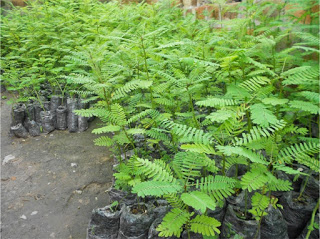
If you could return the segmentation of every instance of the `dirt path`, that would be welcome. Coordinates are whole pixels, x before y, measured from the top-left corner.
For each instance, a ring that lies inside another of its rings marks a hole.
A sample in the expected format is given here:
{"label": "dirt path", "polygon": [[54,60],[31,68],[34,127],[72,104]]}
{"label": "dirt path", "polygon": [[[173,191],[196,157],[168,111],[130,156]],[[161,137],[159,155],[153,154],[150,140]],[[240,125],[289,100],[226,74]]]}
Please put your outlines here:
{"label": "dirt path", "polygon": [[[1,225],[1,234],[3,239],[49,239],[53,238],[64,239],[70,238],[81,239],[86,237],[86,230],[90,217],[92,209],[105,206],[109,201],[106,191],[111,186],[112,164],[108,156],[110,153],[103,147],[93,146],[93,140],[96,136],[90,133],[97,123],[92,121],[89,129],[83,133],[70,133],[66,131],[55,131],[51,134],[23,140],[9,136],[10,114],[11,106],[6,105],[6,100],[1,100],[1,107]],[[12,154],[11,160],[3,166],[4,158]]]}

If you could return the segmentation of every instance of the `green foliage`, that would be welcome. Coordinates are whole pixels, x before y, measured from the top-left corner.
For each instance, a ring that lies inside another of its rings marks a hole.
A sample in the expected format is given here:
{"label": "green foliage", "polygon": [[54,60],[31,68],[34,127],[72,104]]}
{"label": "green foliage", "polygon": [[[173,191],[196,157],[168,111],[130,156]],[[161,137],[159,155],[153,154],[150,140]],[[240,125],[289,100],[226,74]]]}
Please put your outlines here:
{"label": "green foliage", "polygon": [[157,229],[160,233],[159,232],[159,236],[169,237],[174,235],[175,236],[180,237],[181,233],[183,229],[182,227],[185,223],[189,221],[189,218],[193,215],[183,210],[176,208],[174,208],[168,213],[166,215],[163,219],[162,223],[157,227]]}
{"label": "green foliage", "polygon": [[204,214],[207,208],[214,210],[216,206],[214,201],[206,194],[202,192],[196,191],[192,191],[194,192],[187,193],[183,193],[181,196],[182,201],[187,205],[192,206],[194,209],[199,210]]}
{"label": "green foliage", "polygon": [[199,233],[205,236],[213,236],[217,234],[220,234],[220,230],[217,228],[222,225],[221,224],[221,223],[215,219],[204,215],[197,215],[195,218],[190,221],[191,229],[192,232]]}
{"label": "green foliage", "polygon": [[[122,4],[112,1],[105,4],[95,0],[46,1],[45,7],[37,1],[31,1],[28,10],[15,9],[2,18],[1,40],[6,43],[1,45],[2,55],[1,67],[4,71],[1,81],[9,90],[18,94],[12,102],[25,102],[33,98],[41,103],[40,94],[44,86],[63,96],[79,97],[90,104],[90,109],[76,110],[77,114],[86,117],[98,117],[102,122],[92,132],[98,136],[94,144],[110,148],[119,163],[114,174],[116,187],[135,193],[140,197],[152,196],[165,198],[172,208],[158,228],[161,236],[179,236],[184,229],[202,234],[205,239],[220,234],[218,221],[205,215],[205,211],[240,191],[257,191],[251,199],[253,207],[250,211],[258,221],[264,216],[266,207],[276,205],[276,200],[267,200],[266,196],[273,191],[292,191],[291,182],[276,177],[277,171],[298,176],[305,174],[293,168],[292,163],[303,164],[315,172],[319,172],[319,137],[315,133],[319,124],[319,66],[315,58],[319,55],[317,16],[311,12],[311,1],[296,1],[300,7],[311,13],[312,23],[307,26],[300,23],[305,20],[306,14],[299,18],[283,11],[283,3],[247,1],[241,4],[247,18],[228,21],[194,20],[192,16],[183,16],[182,10],[162,2],[153,5],[143,4]],[[246,171],[239,181],[238,169],[239,164]],[[122,157],[129,150],[133,150],[135,156]],[[218,21],[223,29],[216,31],[215,26]],[[193,218],[193,210],[198,214]]]}

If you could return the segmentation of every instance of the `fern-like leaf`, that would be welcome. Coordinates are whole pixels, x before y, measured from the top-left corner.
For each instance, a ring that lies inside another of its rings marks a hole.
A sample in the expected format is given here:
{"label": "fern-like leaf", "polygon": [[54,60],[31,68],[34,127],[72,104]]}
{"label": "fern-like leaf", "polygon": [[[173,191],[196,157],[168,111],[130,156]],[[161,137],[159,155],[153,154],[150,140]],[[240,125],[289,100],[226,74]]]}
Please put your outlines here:
{"label": "fern-like leaf", "polygon": [[197,210],[200,210],[204,214],[207,208],[214,210],[216,206],[215,202],[205,193],[198,191],[192,191],[194,192],[187,193],[183,193],[181,196],[181,198],[185,204],[192,207]]}
{"label": "fern-like leaf", "polygon": [[240,103],[237,101],[232,99],[214,98],[208,98],[208,99],[196,102],[196,105],[210,107],[219,107],[230,106],[237,105]]}
{"label": "fern-like leaf", "polygon": [[157,162],[162,160],[155,160],[154,162],[148,161],[150,160],[140,158],[136,158],[136,160],[135,165],[139,168],[142,173],[143,174],[149,178],[152,178],[152,180],[157,181],[175,182],[175,178],[174,178],[170,169],[163,164]]}
{"label": "fern-like leaf", "polygon": [[178,208],[175,208],[168,212],[163,219],[162,223],[157,227],[157,231],[160,231],[159,236],[162,237],[169,237],[174,235],[175,236],[179,238],[183,229],[183,225],[187,223],[192,215],[186,211],[182,210]]}
{"label": "fern-like leaf", "polygon": [[203,177],[200,179],[196,181],[196,188],[201,190],[203,192],[208,194],[213,197],[216,201],[219,201],[229,196],[233,193],[234,193],[234,188],[237,182],[235,179],[219,175],[214,176],[210,175],[206,177]]}
{"label": "fern-like leaf", "polygon": [[195,218],[190,221],[191,229],[192,232],[199,233],[205,236],[215,236],[216,234],[220,234],[220,230],[217,228],[222,225],[221,224],[219,221],[214,218],[203,215],[197,215]]}
{"label": "fern-like leaf", "polygon": [[286,162],[290,163],[294,160],[299,160],[303,161],[303,158],[309,158],[309,155],[313,155],[314,154],[319,153],[319,143],[314,143],[308,142],[310,143],[305,143],[295,144],[289,147],[283,149],[279,152],[278,157],[278,161],[282,163]]}
{"label": "fern-like leaf", "polygon": [[216,152],[213,147],[209,145],[200,144],[194,143],[196,144],[185,144],[181,145],[181,149],[183,149],[187,151],[199,153],[212,154],[216,154]]}
{"label": "fern-like leaf", "polygon": [[252,119],[253,122],[263,127],[268,127],[271,125],[277,124],[278,123],[278,119],[277,118],[265,105],[259,103],[251,106],[250,108]]}
{"label": "fern-like leaf", "polygon": [[258,163],[266,165],[269,163],[267,162],[266,162],[263,156],[256,153],[248,149],[241,147],[223,146],[217,146],[218,149],[223,153],[228,156],[230,156],[233,154],[240,155],[238,156],[243,156],[247,158],[252,162],[254,163]]}
{"label": "fern-like leaf", "polygon": [[138,184],[137,184],[133,187],[132,192],[135,193],[140,197],[151,196],[155,196],[159,197],[168,194],[182,192],[183,188],[180,184],[176,182],[172,183],[171,182],[155,181],[148,181],[146,182],[142,182]]}

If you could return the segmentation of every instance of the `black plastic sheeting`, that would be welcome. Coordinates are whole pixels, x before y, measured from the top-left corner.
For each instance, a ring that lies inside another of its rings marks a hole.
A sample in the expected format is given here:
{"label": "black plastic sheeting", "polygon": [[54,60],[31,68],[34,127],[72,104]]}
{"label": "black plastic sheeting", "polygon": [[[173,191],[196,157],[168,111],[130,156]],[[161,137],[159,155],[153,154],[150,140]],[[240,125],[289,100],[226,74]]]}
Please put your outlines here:
{"label": "black plastic sheeting", "polygon": [[[311,220],[310,220],[307,225],[306,225],[304,229],[297,239],[306,239],[306,238],[308,231],[308,227],[310,224]],[[318,239],[320,238],[319,235],[319,229],[315,228],[314,229],[310,234],[309,239]],[[314,222],[318,223],[319,226],[320,224],[320,215],[318,212],[315,216],[315,218]]]}
{"label": "black plastic sheeting", "polygon": [[[121,215],[120,220],[120,228],[118,236],[118,239],[146,239],[148,236],[148,232],[151,225],[154,220],[154,214],[152,210],[148,204],[142,203],[137,203],[130,206],[125,206]],[[141,207],[146,209],[145,213],[141,214],[133,214],[131,211],[133,207]]]}
{"label": "black plastic sheeting", "polygon": [[39,114],[41,115],[41,120],[42,128],[43,132],[48,134],[48,133],[52,132],[55,128],[54,118],[50,111],[43,111]]}
{"label": "black plastic sheeting", "polygon": [[24,104],[18,104],[14,106],[12,110],[12,122],[11,126],[14,126],[19,124],[23,124],[25,118],[25,114],[26,108]]}
{"label": "black plastic sheeting", "polygon": [[279,238],[284,239],[289,239],[287,231],[287,226],[286,222],[283,217],[281,212],[279,209],[275,209],[274,207],[270,205],[266,211],[269,215],[264,216],[262,220],[261,227],[261,239],[275,239]]}
{"label": "black plastic sheeting", "polygon": [[124,207],[123,207],[119,210],[113,212],[110,210],[111,206],[111,205],[106,206],[106,207],[93,210],[92,217],[88,229],[88,239],[115,239],[118,237],[118,233],[120,225],[120,217]]}
{"label": "black plastic sheeting", "polygon": [[67,115],[68,123],[68,128],[69,132],[73,133],[78,131],[78,115],[77,115],[73,112],[78,109],[78,99],[74,98],[68,98],[67,101],[68,117]]}
{"label": "black plastic sheeting", "polygon": [[289,238],[296,238],[300,235],[311,216],[313,210],[316,205],[316,203],[312,198],[308,197],[305,194],[306,201],[303,203],[298,202],[296,199],[299,195],[299,193],[290,191],[291,192],[287,192],[280,198],[279,202],[283,207],[282,214],[287,223],[288,229]]}
{"label": "black plastic sheeting", "polygon": [[66,130],[67,128],[67,107],[63,106],[59,106],[56,110],[56,129],[61,130]]}
{"label": "black plastic sheeting", "polygon": [[26,120],[25,122],[25,126],[30,135],[34,137],[37,136],[39,136],[41,133],[40,126],[33,120],[29,121],[31,120]]}
{"label": "black plastic sheeting", "polygon": [[260,239],[260,234],[259,232],[256,238],[256,234],[258,229],[258,222],[255,220],[248,220],[240,219],[236,214],[235,210],[237,210],[241,208],[230,205],[228,205],[225,217],[222,226],[221,234],[222,238],[231,238],[236,235],[242,236],[243,238],[244,239],[251,239],[255,238]]}
{"label": "black plastic sheeting", "polygon": [[120,205],[121,204],[131,205],[137,202],[137,198],[135,194],[130,194],[124,191],[118,190],[114,188],[108,191],[108,192],[110,199],[111,202],[118,201]]}
{"label": "black plastic sheeting", "polygon": [[10,128],[11,132],[17,137],[20,138],[27,138],[28,136],[28,132],[24,126],[20,123],[16,125],[15,125]]}

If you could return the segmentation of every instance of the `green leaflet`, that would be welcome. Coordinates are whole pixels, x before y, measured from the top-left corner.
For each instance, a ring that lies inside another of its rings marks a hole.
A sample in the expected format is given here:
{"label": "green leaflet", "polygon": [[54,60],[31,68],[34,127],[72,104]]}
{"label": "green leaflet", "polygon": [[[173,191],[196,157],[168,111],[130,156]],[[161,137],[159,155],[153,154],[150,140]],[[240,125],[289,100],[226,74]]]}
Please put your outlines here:
{"label": "green leaflet", "polygon": [[248,149],[241,147],[223,146],[217,146],[220,152],[224,153],[226,155],[230,156],[233,154],[239,155],[248,158],[251,162],[255,163],[259,163],[265,165],[269,164],[268,163],[264,158],[263,156],[256,153]]}
{"label": "green leaflet", "polygon": [[100,128],[98,128],[93,130],[92,133],[96,134],[100,134],[104,133],[113,132],[119,131],[121,129],[120,126],[114,125],[110,125]]}
{"label": "green leaflet", "polygon": [[162,223],[157,227],[157,231],[160,231],[159,236],[162,236],[167,237],[175,235],[175,236],[180,237],[183,227],[182,227],[185,223],[189,221],[189,218],[193,215],[186,211],[176,208],[174,208],[168,213],[166,215],[163,219]]}
{"label": "green leaflet", "polygon": [[221,223],[214,218],[203,215],[198,215],[193,219],[192,219],[190,223],[191,227],[191,231],[196,232],[194,233],[199,233],[205,236],[213,236],[217,234],[220,234],[220,230],[217,228],[221,226]]}
{"label": "green leaflet", "polygon": [[133,187],[132,191],[133,193],[137,193],[139,197],[151,196],[155,196],[159,197],[168,194],[180,192],[184,189],[183,188],[178,182],[173,182],[151,181],[146,181],[148,182],[143,182],[138,184]]}
{"label": "green leaflet", "polygon": [[192,207],[197,210],[199,210],[203,213],[205,212],[207,208],[214,210],[216,206],[215,202],[206,194],[202,192],[196,191],[195,191],[188,193],[184,193],[181,195],[181,199],[182,199],[184,203]]}
{"label": "green leaflet", "polygon": [[250,108],[252,120],[255,123],[263,127],[269,127],[269,126],[277,123],[278,121],[277,117],[264,105],[259,103],[251,106]]}
{"label": "green leaflet", "polygon": [[280,105],[285,104],[290,100],[286,99],[272,98],[265,98],[261,101],[265,104],[269,104],[274,106],[276,105]]}

